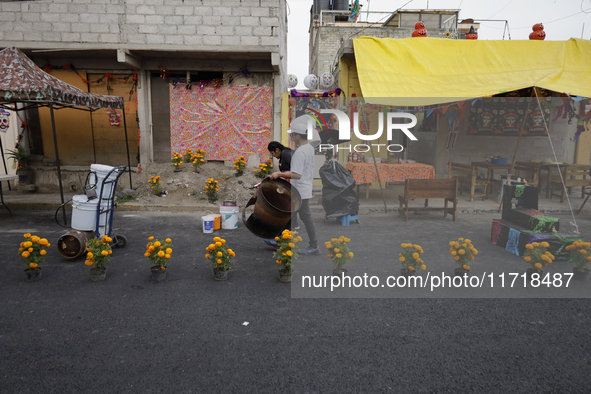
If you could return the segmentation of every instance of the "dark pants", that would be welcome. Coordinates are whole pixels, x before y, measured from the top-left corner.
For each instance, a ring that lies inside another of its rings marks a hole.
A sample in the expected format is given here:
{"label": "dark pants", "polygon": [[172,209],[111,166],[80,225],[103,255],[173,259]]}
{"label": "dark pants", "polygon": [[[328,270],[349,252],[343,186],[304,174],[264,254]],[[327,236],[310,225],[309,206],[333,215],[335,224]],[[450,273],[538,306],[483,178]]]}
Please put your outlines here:
{"label": "dark pants", "polygon": [[309,239],[309,247],[314,248],[318,247],[318,244],[316,236],[316,232],[315,227],[310,209],[309,203],[309,199],[303,199],[301,205],[300,209],[298,211],[299,216],[301,220],[305,226]]}

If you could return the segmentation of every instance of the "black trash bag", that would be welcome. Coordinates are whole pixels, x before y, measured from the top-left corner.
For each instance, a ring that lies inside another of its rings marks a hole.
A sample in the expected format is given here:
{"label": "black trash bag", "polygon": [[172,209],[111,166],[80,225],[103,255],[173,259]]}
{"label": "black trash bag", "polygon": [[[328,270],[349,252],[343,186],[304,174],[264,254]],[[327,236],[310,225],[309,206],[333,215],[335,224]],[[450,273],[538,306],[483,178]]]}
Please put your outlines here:
{"label": "black trash bag", "polygon": [[326,214],[326,218],[336,218],[348,215],[358,215],[359,199],[354,189],[356,185],[352,175],[341,165],[335,161],[331,161],[326,163],[320,168],[319,173],[322,180],[323,187],[322,192],[322,204]]}

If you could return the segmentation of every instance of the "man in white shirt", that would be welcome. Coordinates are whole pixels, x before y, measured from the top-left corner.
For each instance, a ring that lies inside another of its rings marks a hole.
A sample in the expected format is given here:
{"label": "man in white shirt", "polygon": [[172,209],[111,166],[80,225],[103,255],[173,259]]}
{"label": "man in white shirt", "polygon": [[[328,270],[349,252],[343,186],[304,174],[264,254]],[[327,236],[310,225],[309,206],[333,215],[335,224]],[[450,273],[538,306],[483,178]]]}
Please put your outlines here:
{"label": "man in white shirt", "polygon": [[298,148],[293,154],[291,161],[291,172],[275,172],[270,175],[271,179],[284,178],[291,179],[291,183],[299,192],[302,200],[300,209],[298,211],[299,217],[304,224],[309,238],[309,244],[308,248],[300,249],[300,253],[304,255],[320,255],[321,253],[316,236],[316,232],[310,209],[309,202],[312,197],[313,178],[314,168],[314,148],[309,142],[307,138],[307,126],[305,122],[292,122],[291,128],[287,131]]}

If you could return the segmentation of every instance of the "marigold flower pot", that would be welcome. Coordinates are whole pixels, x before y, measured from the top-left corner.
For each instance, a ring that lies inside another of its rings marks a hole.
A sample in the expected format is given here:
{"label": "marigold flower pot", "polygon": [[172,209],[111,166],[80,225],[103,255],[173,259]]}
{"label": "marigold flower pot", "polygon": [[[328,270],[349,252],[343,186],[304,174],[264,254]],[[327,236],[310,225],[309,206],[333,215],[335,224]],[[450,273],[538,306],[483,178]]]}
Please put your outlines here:
{"label": "marigold flower pot", "polygon": [[37,281],[41,279],[42,277],[42,271],[41,267],[36,269],[28,269],[24,271],[25,273],[25,280],[30,282],[33,281]]}
{"label": "marigold flower pot", "polygon": [[401,271],[400,270],[402,276],[411,276],[415,275],[416,272],[414,271],[410,271],[405,268],[402,268]]}
{"label": "marigold flower pot", "polygon": [[580,280],[585,280],[588,276],[590,271],[591,270],[586,268],[582,270],[576,269],[578,268],[573,268],[573,279]]}
{"label": "marigold flower pot", "polygon": [[227,280],[229,270],[224,271],[216,268],[213,269],[214,273],[214,279],[217,281],[223,281]]}
{"label": "marigold flower pot", "polygon": [[541,279],[543,274],[543,270],[539,270],[534,268],[528,268],[526,271],[526,275],[529,281],[530,280],[532,279],[532,275],[537,273],[538,274],[540,275],[539,279]]}
{"label": "marigold flower pot", "polygon": [[166,268],[165,266],[163,270],[160,266],[155,266],[151,267],[151,272],[152,278],[156,281],[163,281],[166,277]]}
{"label": "marigold flower pot", "polygon": [[107,269],[105,268],[91,268],[90,271],[91,280],[95,282],[99,281],[103,281],[106,279],[106,275]]}
{"label": "marigold flower pot", "polygon": [[333,270],[333,275],[336,276],[340,276],[344,274],[346,277],[348,271],[345,269],[338,267],[334,269]]}
{"label": "marigold flower pot", "polygon": [[468,274],[469,276],[470,271],[462,267],[459,267],[454,269],[455,276],[464,276],[464,274]]}
{"label": "marigold flower pot", "polygon": [[279,276],[280,282],[286,283],[290,283],[292,280],[292,274],[291,270],[283,269],[281,270],[279,270]]}

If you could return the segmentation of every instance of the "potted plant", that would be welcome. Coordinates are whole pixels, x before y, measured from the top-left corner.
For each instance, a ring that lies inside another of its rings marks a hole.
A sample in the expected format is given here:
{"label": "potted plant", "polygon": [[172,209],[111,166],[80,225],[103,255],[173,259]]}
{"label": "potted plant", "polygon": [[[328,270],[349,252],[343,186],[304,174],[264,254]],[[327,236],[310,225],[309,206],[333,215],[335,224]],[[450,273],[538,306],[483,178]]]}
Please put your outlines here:
{"label": "potted plant", "polygon": [[211,261],[215,280],[222,281],[227,280],[228,272],[232,266],[231,259],[236,256],[232,249],[227,248],[225,240],[218,237],[213,238],[214,243],[210,244],[206,249],[208,253],[204,256]]}
{"label": "potted plant", "polygon": [[195,172],[199,173],[199,169],[205,162],[205,151],[201,150],[202,149],[197,149],[197,150],[191,157],[191,161],[193,165],[194,169]]}
{"label": "potted plant", "polygon": [[183,154],[179,153],[180,152],[175,152],[172,157],[172,161],[174,166],[174,172],[180,172],[181,170],[181,165],[183,162]]}
{"label": "potted plant", "polygon": [[19,147],[14,150],[7,150],[7,156],[15,161],[17,165],[16,172],[19,178],[18,180],[19,184],[32,184],[33,180],[32,178],[33,174],[32,170],[28,168],[28,160],[29,154],[23,147]]}
{"label": "potted plant", "polygon": [[44,259],[47,252],[45,248],[51,246],[47,239],[26,233],[24,235],[25,241],[20,243],[19,254],[24,264],[25,277],[27,281],[35,281],[41,279],[42,269],[39,265],[44,262]]}
{"label": "potted plant", "polygon": [[331,241],[325,243],[325,247],[329,250],[328,251],[327,257],[332,259],[332,261],[335,267],[333,271],[333,275],[345,275],[347,272],[347,270],[342,268],[345,264],[350,262],[350,259],[354,257],[354,255],[349,249],[347,245],[350,241],[350,239],[343,236],[338,237],[340,238],[332,238]]}
{"label": "potted plant", "polygon": [[163,194],[162,185],[159,174],[158,176],[151,176],[149,181],[147,182],[152,185],[150,187],[155,195],[157,196],[161,196]]}
{"label": "potted plant", "polygon": [[591,242],[584,242],[581,240],[577,240],[570,245],[566,246],[566,250],[570,251],[570,257],[569,261],[573,262],[576,264],[573,270],[573,277],[577,279],[584,279],[588,276],[590,269],[586,267],[591,263]]}
{"label": "potted plant", "polygon": [[187,148],[182,158],[184,162],[189,163],[192,161],[193,153],[192,149],[191,148]]}
{"label": "potted plant", "polygon": [[272,173],[273,166],[271,158],[267,159],[265,163],[260,163],[259,168],[254,170],[256,176],[260,178],[264,178],[267,176]]}
{"label": "potted plant", "polygon": [[154,235],[148,238],[150,242],[147,245],[145,255],[153,265],[151,269],[152,278],[157,281],[163,281],[166,277],[166,272],[167,264],[171,256],[173,249],[171,238],[166,238],[164,242],[158,240],[154,240]]}
{"label": "potted plant", "polygon": [[459,238],[457,241],[452,241],[449,243],[450,247],[449,251],[458,266],[454,271],[456,276],[462,276],[469,273],[470,267],[470,262],[474,259],[478,252],[469,239]]}
{"label": "potted plant", "polygon": [[100,238],[94,237],[87,242],[87,258],[84,265],[91,266],[93,267],[90,269],[91,281],[101,281],[105,280],[107,270],[106,265],[109,260],[112,253],[111,246],[112,238],[105,235]]}
{"label": "potted plant", "polygon": [[551,263],[555,258],[550,252],[546,250],[549,246],[549,243],[544,241],[540,243],[536,242],[529,244],[525,245],[526,250],[524,254],[524,259],[531,267],[527,269],[527,276],[531,278],[532,275],[536,273],[541,275],[543,271],[542,268],[546,266]]}
{"label": "potted plant", "polygon": [[218,181],[213,179],[214,178],[209,178],[205,183],[204,187],[210,203],[214,203],[217,199],[217,193],[219,190]]}
{"label": "potted plant", "polygon": [[425,270],[426,266],[421,258],[423,251],[422,247],[419,245],[408,243],[402,243],[401,246],[403,249],[402,253],[399,253],[399,260],[402,264],[403,268],[401,270],[401,275],[411,275],[420,268],[421,270]]}
{"label": "potted plant", "polygon": [[236,173],[235,176],[237,177],[243,175],[247,163],[243,156],[241,155],[234,163],[234,168],[236,169]]}
{"label": "potted plant", "polygon": [[276,259],[276,263],[280,265],[279,272],[281,282],[287,283],[291,282],[292,267],[292,263],[297,257],[297,243],[302,241],[302,237],[297,236],[297,232],[293,232],[285,228],[280,236],[275,237],[278,247],[274,252],[274,256]]}

